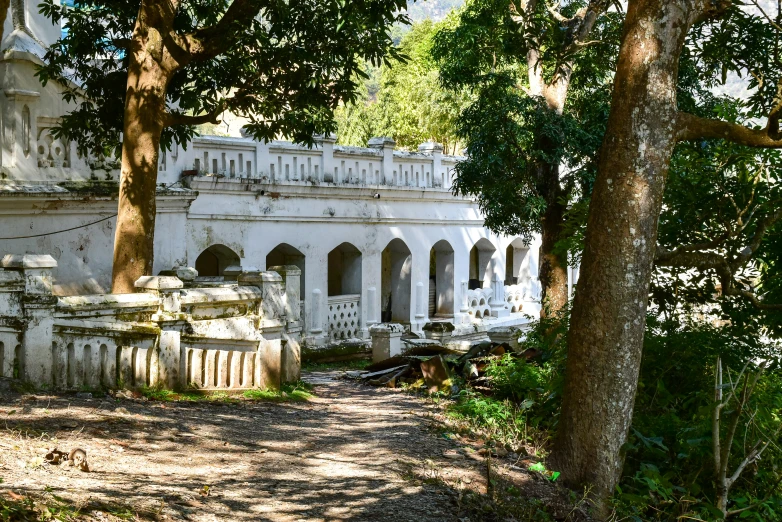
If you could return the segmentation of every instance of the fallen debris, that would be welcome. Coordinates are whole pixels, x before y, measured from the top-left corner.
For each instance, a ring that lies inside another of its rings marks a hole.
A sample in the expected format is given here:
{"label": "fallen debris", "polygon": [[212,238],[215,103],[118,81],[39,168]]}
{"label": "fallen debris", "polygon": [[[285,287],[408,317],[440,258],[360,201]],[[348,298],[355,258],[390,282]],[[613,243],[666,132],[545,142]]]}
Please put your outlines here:
{"label": "fallen debris", "polygon": [[441,356],[438,355],[420,363],[420,369],[430,393],[438,391],[449,391],[451,386],[451,380],[449,370]]}
{"label": "fallen debris", "polygon": [[407,349],[401,354],[370,365],[363,371],[346,371],[345,378],[356,380],[373,386],[395,388],[405,385],[415,388],[425,388],[430,392],[449,392],[454,393],[458,391],[452,382],[452,376],[458,375],[467,380],[472,388],[483,393],[491,394],[490,378],[484,373],[490,359],[508,355],[528,360],[540,356],[542,352],[530,349],[520,353],[512,349],[508,343],[496,343],[485,341],[474,343],[467,352],[458,351],[435,343],[431,340],[406,340]]}

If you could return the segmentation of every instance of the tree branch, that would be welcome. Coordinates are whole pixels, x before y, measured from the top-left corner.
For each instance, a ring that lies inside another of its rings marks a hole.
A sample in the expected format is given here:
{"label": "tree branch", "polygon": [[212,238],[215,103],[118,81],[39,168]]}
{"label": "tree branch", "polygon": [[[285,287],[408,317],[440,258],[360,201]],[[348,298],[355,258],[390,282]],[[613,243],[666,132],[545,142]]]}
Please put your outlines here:
{"label": "tree branch", "polygon": [[204,61],[215,57],[229,49],[234,42],[237,27],[247,27],[266,4],[266,0],[234,0],[218,23],[209,27],[198,29],[186,35],[178,36],[180,46],[188,51],[192,61]]}
{"label": "tree branch", "polygon": [[226,104],[224,99],[214,110],[209,113],[193,116],[175,112],[166,112],[164,116],[164,126],[187,125],[198,125],[206,123],[211,123],[216,124],[220,123],[219,116],[224,112]]}
{"label": "tree branch", "polygon": [[782,135],[771,134],[765,129],[751,129],[742,125],[723,121],[699,117],[685,112],[678,112],[676,127],[676,136],[679,141],[688,141],[704,139],[724,139],[739,144],[751,147],[766,148],[782,148]]}

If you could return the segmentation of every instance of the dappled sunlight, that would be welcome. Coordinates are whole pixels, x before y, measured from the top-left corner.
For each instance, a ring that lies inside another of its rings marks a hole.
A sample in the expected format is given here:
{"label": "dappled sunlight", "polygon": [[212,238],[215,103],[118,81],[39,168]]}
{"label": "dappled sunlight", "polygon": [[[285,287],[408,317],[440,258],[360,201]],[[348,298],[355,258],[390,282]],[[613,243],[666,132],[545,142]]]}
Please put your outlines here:
{"label": "dappled sunlight", "polygon": [[[219,520],[453,520],[457,509],[450,496],[402,476],[427,458],[441,458],[446,441],[428,434],[429,424],[422,419],[423,405],[415,398],[399,392],[357,387],[340,381],[328,381],[320,376],[323,383],[315,387],[316,396],[307,403],[203,402],[115,401],[111,399],[74,400],[73,396],[25,397],[13,403],[0,403],[0,411],[9,421],[0,439],[12,439],[23,429],[40,437],[3,459],[7,467],[10,459],[27,461],[50,446],[65,448],[78,445],[86,449],[93,472],[83,473],[50,466],[26,468],[5,477],[5,485],[20,493],[42,493],[47,486],[56,494],[75,501],[83,491],[104,503],[128,506],[146,518],[153,513],[194,520],[214,515]],[[25,410],[25,414],[8,414],[12,409]],[[210,495],[202,494],[206,485]]]}

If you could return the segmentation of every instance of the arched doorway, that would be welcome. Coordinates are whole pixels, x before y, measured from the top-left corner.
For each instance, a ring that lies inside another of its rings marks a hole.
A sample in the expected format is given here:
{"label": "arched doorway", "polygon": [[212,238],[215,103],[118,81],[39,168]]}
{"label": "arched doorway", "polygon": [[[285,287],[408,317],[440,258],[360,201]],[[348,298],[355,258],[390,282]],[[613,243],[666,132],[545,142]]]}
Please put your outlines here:
{"label": "arched doorway", "polygon": [[200,277],[211,277],[222,276],[225,269],[230,266],[237,266],[241,264],[240,257],[235,252],[225,245],[219,244],[208,247],[196,258],[195,267]]}
{"label": "arched doorway", "polygon": [[469,284],[469,289],[475,289],[491,286],[491,272],[490,267],[492,258],[496,250],[495,246],[487,238],[480,238],[472,248],[470,252]]}
{"label": "arched doorway", "polygon": [[434,244],[430,252],[429,304],[429,317],[452,317],[454,312],[454,250],[446,240],[441,240]]}
{"label": "arched doorway", "polygon": [[412,275],[412,253],[402,239],[392,239],[381,254],[382,271],[381,276],[381,321],[386,322],[394,322],[409,323],[411,319]]}
{"label": "arched doorway", "polygon": [[305,256],[296,248],[286,243],[281,243],[266,255],[266,265],[267,269],[274,266],[293,265],[297,267],[301,270],[300,288],[300,296],[306,296],[305,285]]}
{"label": "arched doorway", "polygon": [[349,339],[358,337],[361,326],[360,311],[362,284],[362,254],[353,244],[343,243],[328,253],[327,261],[328,281],[328,319],[329,337],[331,341]]}
{"label": "arched doorway", "polygon": [[506,268],[505,285],[512,285],[520,284],[524,281],[529,278],[529,268],[527,255],[529,251],[528,245],[520,238],[517,238],[510,243],[506,249]]}

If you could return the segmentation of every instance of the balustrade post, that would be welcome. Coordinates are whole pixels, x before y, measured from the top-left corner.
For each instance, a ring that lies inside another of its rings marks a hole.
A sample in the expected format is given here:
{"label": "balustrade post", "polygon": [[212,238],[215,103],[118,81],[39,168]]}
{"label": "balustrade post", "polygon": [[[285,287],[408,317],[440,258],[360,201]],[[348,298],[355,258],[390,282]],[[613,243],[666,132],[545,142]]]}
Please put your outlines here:
{"label": "balustrade post", "polygon": [[381,150],[383,155],[381,174],[382,184],[389,185],[393,185],[394,155],[394,148],[396,144],[392,138],[388,137],[373,137],[368,142],[369,149],[370,148]]}
{"label": "balustrade post", "polygon": [[368,328],[375,324],[379,322],[377,315],[377,294],[376,287],[370,287],[367,289],[366,304],[366,322]]}
{"label": "balustrade post", "polygon": [[47,386],[52,384],[54,311],[58,298],[52,295],[52,270],[57,267],[57,261],[49,255],[5,255],[0,263],[3,269],[22,272],[24,280],[24,293],[21,300],[24,322],[21,338],[21,349],[17,354],[18,359],[19,376],[24,380],[32,383],[37,386]]}
{"label": "balustrade post", "polygon": [[504,282],[497,273],[494,273],[492,277],[491,288],[492,286],[492,296],[489,303],[491,310],[491,316],[498,318],[509,316],[509,311],[506,307],[504,292]]}
{"label": "balustrade post", "polygon": [[468,295],[469,287],[469,283],[467,280],[463,280],[460,282],[461,294],[461,303],[460,312],[464,314],[469,313],[469,299]]}
{"label": "balustrade post", "polygon": [[177,389],[187,384],[185,380],[184,361],[181,354],[181,332],[185,323],[181,310],[180,292],[184,285],[181,280],[173,276],[143,276],[134,283],[135,288],[142,292],[157,296],[160,300],[158,312],[152,316],[152,320],[158,322],[161,330],[158,338],[157,357],[157,371],[153,365],[151,383],[157,382],[170,389]]}
{"label": "balustrade post", "polygon": [[322,292],[318,289],[313,289],[312,294],[310,328],[310,333],[317,336],[323,333],[323,313]]}
{"label": "balustrade post", "polygon": [[335,163],[334,154],[334,145],[336,141],[336,135],[332,134],[326,136],[320,136],[316,137],[316,141],[322,147],[321,168],[321,172],[318,177],[318,181],[331,182],[333,183],[337,181],[334,176]]}
{"label": "balustrade post", "polygon": [[424,179],[425,186],[430,187],[435,186],[435,179],[440,179],[442,167],[443,146],[441,144],[433,142],[427,142],[419,145],[418,151],[424,153],[431,155],[432,159],[432,168],[430,178],[430,183],[427,184]]}

